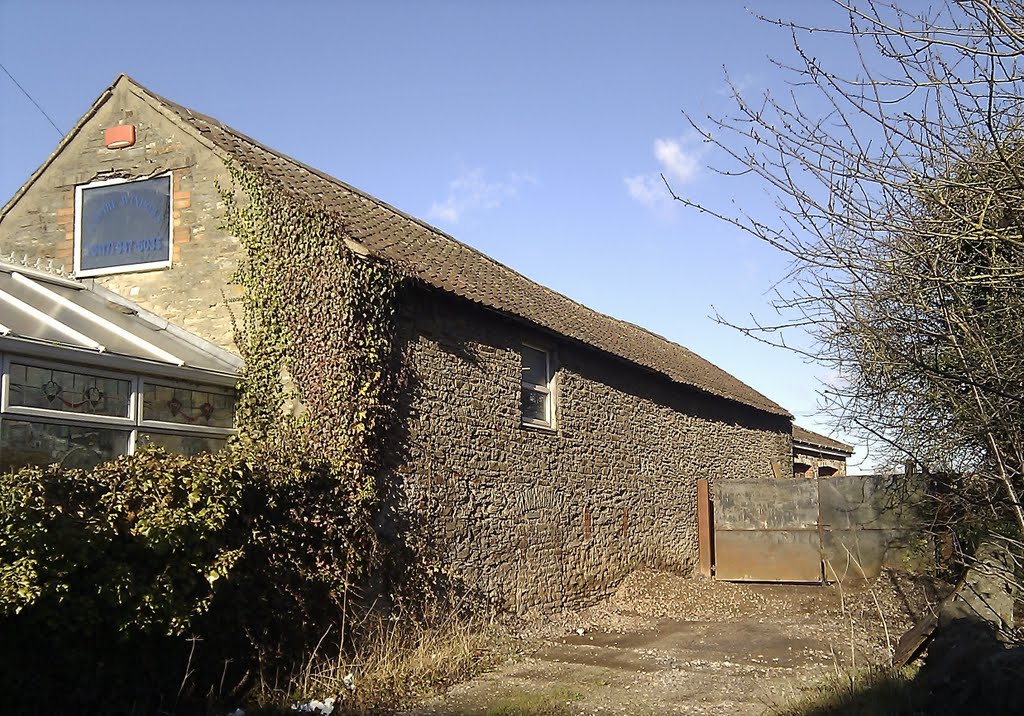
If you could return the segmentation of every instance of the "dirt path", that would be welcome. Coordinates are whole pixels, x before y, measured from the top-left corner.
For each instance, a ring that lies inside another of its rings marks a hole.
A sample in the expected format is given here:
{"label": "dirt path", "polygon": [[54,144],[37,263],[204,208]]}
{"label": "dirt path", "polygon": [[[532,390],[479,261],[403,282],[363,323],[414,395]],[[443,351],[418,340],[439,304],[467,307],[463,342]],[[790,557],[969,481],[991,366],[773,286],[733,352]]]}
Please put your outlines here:
{"label": "dirt path", "polygon": [[867,588],[732,584],[643,571],[630,577],[610,600],[577,614],[568,614],[525,635],[530,645],[528,656],[461,685],[407,713],[411,716],[515,716],[519,714],[713,714],[751,716],[785,703],[838,667],[888,661],[887,628],[891,645],[935,597],[930,586],[888,574]]}

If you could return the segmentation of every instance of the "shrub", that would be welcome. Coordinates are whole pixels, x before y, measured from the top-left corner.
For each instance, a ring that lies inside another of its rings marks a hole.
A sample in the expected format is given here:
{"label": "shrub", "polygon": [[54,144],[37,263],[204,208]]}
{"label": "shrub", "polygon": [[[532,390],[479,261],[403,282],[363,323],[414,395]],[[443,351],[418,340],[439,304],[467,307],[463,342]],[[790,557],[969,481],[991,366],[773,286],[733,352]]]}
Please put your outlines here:
{"label": "shrub", "polygon": [[242,544],[236,529],[232,545],[231,529],[240,512],[242,485],[238,468],[225,456],[205,455],[190,459],[147,449],[88,471],[31,467],[0,477],[0,562],[5,566],[0,587],[0,616],[6,619],[26,611],[36,620],[57,625],[67,633],[89,632],[101,623],[117,623],[119,631],[182,635],[194,617],[208,608],[218,582],[240,555]]}
{"label": "shrub", "polygon": [[1,699],[25,713],[41,710],[38,693],[60,694],[60,700],[105,712],[145,712],[244,688],[261,669],[286,668],[360,600],[350,597],[350,582],[366,578],[376,542],[367,511],[359,509],[329,465],[303,463],[233,451],[187,458],[148,448],[88,471],[32,467],[0,477],[0,653],[4,664]]}

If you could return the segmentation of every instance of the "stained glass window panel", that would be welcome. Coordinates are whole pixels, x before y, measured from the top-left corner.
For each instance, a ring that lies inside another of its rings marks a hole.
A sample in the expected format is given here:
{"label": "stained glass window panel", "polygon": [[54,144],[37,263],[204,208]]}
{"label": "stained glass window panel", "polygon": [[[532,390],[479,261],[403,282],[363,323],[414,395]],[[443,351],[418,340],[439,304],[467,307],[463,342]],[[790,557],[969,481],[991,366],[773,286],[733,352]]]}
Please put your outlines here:
{"label": "stained glass window panel", "polygon": [[218,392],[174,386],[146,383],[143,392],[143,420],[228,428],[233,427],[235,403],[233,396]]}
{"label": "stained glass window panel", "polygon": [[97,376],[84,373],[25,365],[12,362],[10,366],[10,392],[9,405],[17,407],[30,407],[56,411],[128,418],[131,395],[131,381]]}

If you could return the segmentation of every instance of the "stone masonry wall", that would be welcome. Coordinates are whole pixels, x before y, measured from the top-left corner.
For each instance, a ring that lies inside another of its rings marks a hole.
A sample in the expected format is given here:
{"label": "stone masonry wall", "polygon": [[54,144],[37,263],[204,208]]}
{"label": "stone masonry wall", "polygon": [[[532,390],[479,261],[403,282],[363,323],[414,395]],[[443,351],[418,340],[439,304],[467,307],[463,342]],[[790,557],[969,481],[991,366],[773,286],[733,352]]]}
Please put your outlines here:
{"label": "stone masonry wall", "polygon": [[[451,573],[501,606],[519,611],[560,609],[602,598],[631,570],[644,566],[690,571],[697,559],[696,480],[772,476],[771,459],[790,460],[791,442],[788,420],[690,390],[588,348],[558,341],[478,307],[430,292],[421,293],[403,327],[416,377],[409,391],[406,478],[408,507],[432,536],[436,557]],[[523,340],[551,347],[557,355],[557,430],[551,431],[522,426],[520,410],[520,346]]]}
{"label": "stone masonry wall", "polygon": [[793,462],[794,466],[794,476],[811,478],[819,476],[819,470],[823,468],[835,470],[831,475],[840,476],[846,475],[847,468],[846,459],[824,456],[819,453],[811,451],[806,452],[798,448],[794,448]]}
{"label": "stone masonry wall", "polygon": [[[122,84],[0,222],[0,259],[27,257],[33,264],[37,259],[72,272],[76,185],[109,178],[143,178],[172,170],[173,212],[172,267],[166,269],[98,277],[93,280],[166,319],[230,350],[234,350],[232,323],[226,300],[240,295],[238,287],[227,285],[241,252],[237,239],[217,229],[224,207],[215,182],[231,186],[223,161],[210,150],[156,111]],[[104,147],[104,128],[120,124],[136,125],[136,144],[129,148],[109,150]]]}
{"label": "stone masonry wall", "polygon": [[[437,555],[451,573],[503,606],[519,610],[554,609],[600,598],[631,570],[645,565],[690,570],[697,555],[695,488],[696,478],[771,477],[771,459],[791,459],[790,421],[689,389],[578,344],[563,342],[455,298],[417,288],[404,315],[403,330],[416,376],[408,392],[402,426],[408,459],[402,467],[410,516],[427,526]],[[217,228],[224,210],[216,185],[230,180],[218,155],[121,84],[0,222],[0,256],[48,260],[73,268],[74,186],[112,177],[143,178],[171,170],[173,174],[173,251],[171,268],[92,278],[161,316],[233,351],[232,323],[227,301],[240,294],[228,282],[242,253],[238,240]],[[521,426],[519,345],[525,339],[552,347],[557,360],[557,429],[552,431]],[[109,150],[103,146],[103,129],[121,123],[135,124],[137,141],[132,148]]]}

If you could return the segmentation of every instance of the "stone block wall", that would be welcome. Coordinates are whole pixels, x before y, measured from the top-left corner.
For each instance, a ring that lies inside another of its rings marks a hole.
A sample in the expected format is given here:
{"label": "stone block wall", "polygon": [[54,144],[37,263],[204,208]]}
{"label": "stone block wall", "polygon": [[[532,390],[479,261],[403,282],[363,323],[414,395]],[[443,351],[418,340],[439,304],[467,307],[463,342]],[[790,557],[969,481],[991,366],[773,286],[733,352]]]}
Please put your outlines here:
{"label": "stone block wall", "polygon": [[794,448],[793,460],[794,470],[794,477],[802,477],[811,478],[821,476],[843,476],[847,474],[847,464],[845,459],[828,456],[812,451],[805,452],[799,448]]}
{"label": "stone block wall", "polygon": [[[608,594],[631,570],[647,566],[689,571],[697,561],[696,479],[772,477],[771,459],[790,460],[791,444],[789,420],[694,391],[582,345],[565,342],[462,301],[424,290],[412,301],[402,328],[416,377],[408,392],[408,459],[404,467],[408,508],[429,532],[437,560],[454,576],[502,606],[522,612],[577,606]],[[524,340],[552,348],[557,359],[555,431],[521,425],[519,348]]]}
{"label": "stone block wall", "polygon": [[[225,209],[216,185],[231,186],[223,161],[207,147],[133,93],[128,85],[120,84],[109,101],[105,102],[0,221],[0,258],[21,261],[24,257],[72,272],[76,186],[108,178],[143,178],[172,171],[172,267],[165,269],[97,277],[91,280],[127,297],[164,318],[230,350],[234,350],[232,323],[227,301],[240,295],[239,288],[228,283],[241,253],[238,240],[217,228]],[[104,129],[120,124],[135,124],[137,141],[133,147],[110,150],[104,146]]]}
{"label": "stone block wall", "polygon": [[[408,515],[428,529],[437,556],[452,574],[503,606],[519,610],[560,608],[601,597],[633,569],[647,565],[689,570],[697,560],[696,478],[771,477],[771,459],[791,459],[790,421],[692,390],[580,344],[565,341],[459,299],[424,288],[411,292],[401,329],[415,370],[401,423],[407,458],[398,471],[405,479]],[[238,240],[218,229],[225,210],[217,186],[231,181],[218,154],[135,93],[129,83],[121,83],[0,221],[0,255],[73,266],[75,186],[104,178],[145,178],[171,170],[173,177],[173,251],[171,268],[89,278],[228,350],[234,350],[230,302],[240,291],[228,283],[243,253]],[[558,363],[555,431],[522,426],[520,410],[520,347],[523,340],[552,349]],[[137,143],[131,148],[108,150],[103,143],[104,128],[134,123]]]}

